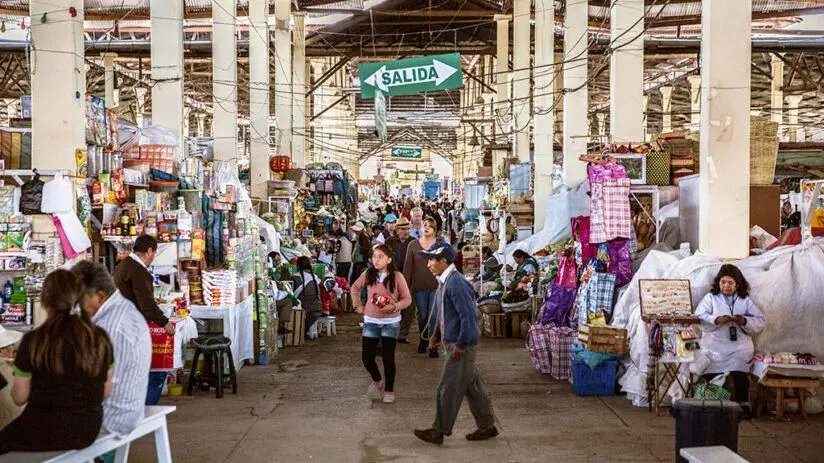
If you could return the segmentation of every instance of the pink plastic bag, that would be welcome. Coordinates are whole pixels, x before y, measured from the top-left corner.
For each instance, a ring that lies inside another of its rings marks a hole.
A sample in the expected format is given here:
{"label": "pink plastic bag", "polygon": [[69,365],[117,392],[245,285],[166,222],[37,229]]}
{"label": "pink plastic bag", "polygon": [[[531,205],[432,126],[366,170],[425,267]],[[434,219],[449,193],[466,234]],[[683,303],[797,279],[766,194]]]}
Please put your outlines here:
{"label": "pink plastic bag", "polygon": [[575,263],[574,258],[565,256],[561,258],[559,263],[558,272],[556,279],[556,283],[561,286],[568,288],[577,288],[577,269]]}

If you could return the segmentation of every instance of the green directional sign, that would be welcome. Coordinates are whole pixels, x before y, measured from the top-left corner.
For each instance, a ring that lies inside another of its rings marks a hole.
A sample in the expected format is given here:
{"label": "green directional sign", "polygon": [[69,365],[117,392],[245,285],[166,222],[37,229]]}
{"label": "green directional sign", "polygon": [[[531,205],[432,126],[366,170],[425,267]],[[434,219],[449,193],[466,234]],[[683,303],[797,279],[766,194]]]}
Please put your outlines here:
{"label": "green directional sign", "polygon": [[391,148],[391,158],[414,159],[422,159],[422,147],[413,147],[395,146]]}
{"label": "green directional sign", "polygon": [[376,88],[387,96],[411,94],[432,91],[459,88],[463,86],[461,59],[459,53],[446,54],[384,62],[362,64],[357,67],[361,83],[361,95],[364,100],[374,98]]}

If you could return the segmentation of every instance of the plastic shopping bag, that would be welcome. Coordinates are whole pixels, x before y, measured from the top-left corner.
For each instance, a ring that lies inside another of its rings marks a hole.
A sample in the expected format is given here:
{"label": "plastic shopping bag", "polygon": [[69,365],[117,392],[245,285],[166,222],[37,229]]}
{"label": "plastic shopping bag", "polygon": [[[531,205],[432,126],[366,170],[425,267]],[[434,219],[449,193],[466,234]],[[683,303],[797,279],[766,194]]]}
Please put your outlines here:
{"label": "plastic shopping bag", "polygon": [[41,213],[53,213],[68,212],[73,210],[73,204],[74,198],[71,181],[61,174],[57,174],[52,180],[44,184],[42,190]]}
{"label": "plastic shopping bag", "polygon": [[560,259],[556,281],[558,285],[568,288],[577,288],[577,269],[574,258],[565,256]]}
{"label": "plastic shopping bag", "polygon": [[576,288],[568,288],[554,283],[548,300],[544,308],[541,322],[545,325],[552,324],[559,326],[565,326],[569,312],[572,307],[576,297]]}
{"label": "plastic shopping bag", "polygon": [[174,369],[174,335],[167,335],[165,328],[149,322],[149,327],[152,344],[152,357],[150,370],[170,370]]}

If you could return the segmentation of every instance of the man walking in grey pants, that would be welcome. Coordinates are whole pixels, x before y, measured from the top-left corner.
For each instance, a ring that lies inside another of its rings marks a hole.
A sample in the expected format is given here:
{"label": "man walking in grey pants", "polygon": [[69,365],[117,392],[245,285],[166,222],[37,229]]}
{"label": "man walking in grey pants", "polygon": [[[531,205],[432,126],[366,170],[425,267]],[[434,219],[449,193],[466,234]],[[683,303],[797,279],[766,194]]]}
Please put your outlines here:
{"label": "man walking in grey pants", "polygon": [[435,326],[429,347],[435,347],[442,339],[446,345],[446,355],[443,371],[437,390],[435,422],[431,428],[413,431],[417,437],[432,444],[442,445],[444,436],[450,436],[464,397],[466,397],[478,429],[465,437],[472,441],[492,439],[498,435],[493,410],[485,387],[476,367],[476,360],[480,331],[478,327],[475,295],[471,284],[456,269],[453,263],[456,253],[452,246],[439,240],[426,251],[419,251],[420,255],[428,259],[428,267],[440,282],[435,297],[433,311],[436,315],[429,322]]}

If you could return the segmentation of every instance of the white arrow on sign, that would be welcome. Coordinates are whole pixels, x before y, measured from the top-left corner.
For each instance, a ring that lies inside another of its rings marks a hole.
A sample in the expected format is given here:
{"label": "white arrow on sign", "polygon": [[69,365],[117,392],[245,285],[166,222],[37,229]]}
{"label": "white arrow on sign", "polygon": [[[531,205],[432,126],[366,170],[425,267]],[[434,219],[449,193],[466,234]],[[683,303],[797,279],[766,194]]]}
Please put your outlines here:
{"label": "white arrow on sign", "polygon": [[386,66],[383,66],[363,81],[370,86],[376,87],[382,91],[387,92],[389,87],[399,86],[429,82],[433,82],[437,85],[440,85],[459,70],[440,61],[433,59],[432,64],[430,65],[411,67],[387,71]]}

